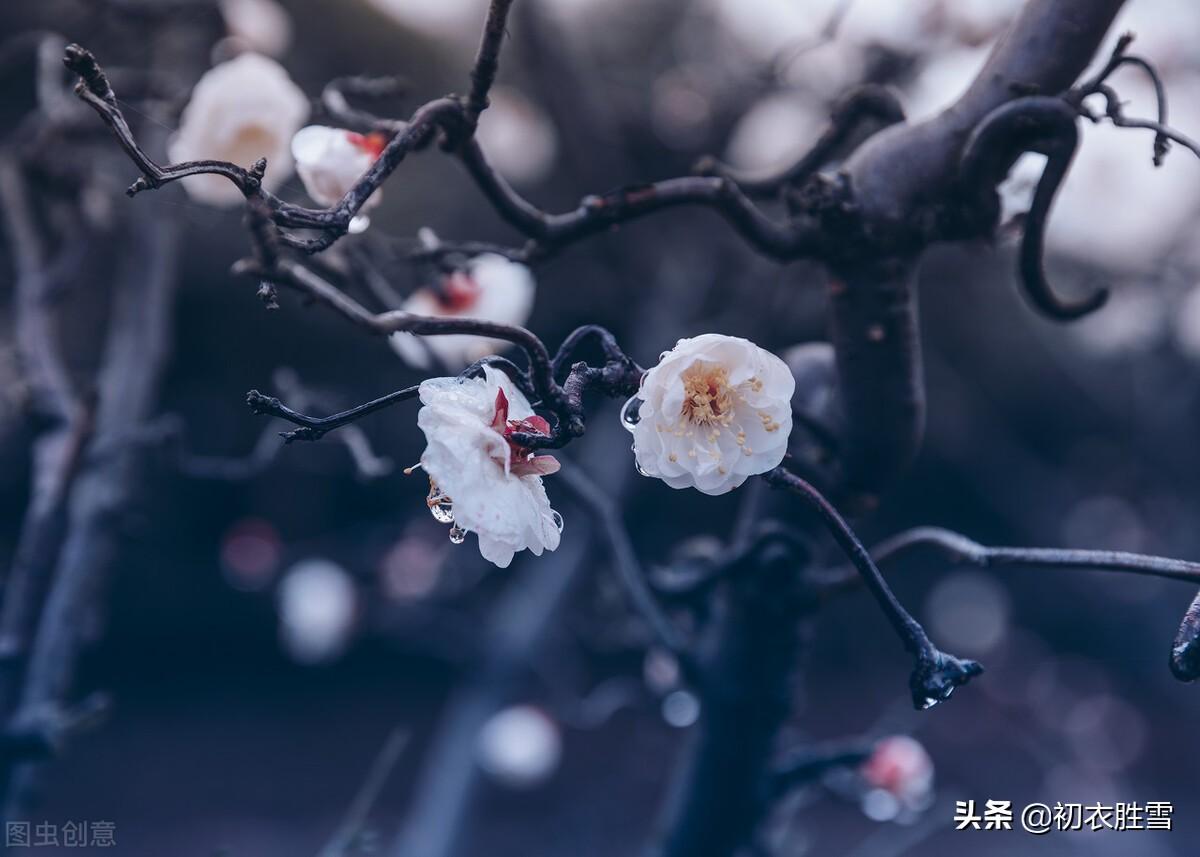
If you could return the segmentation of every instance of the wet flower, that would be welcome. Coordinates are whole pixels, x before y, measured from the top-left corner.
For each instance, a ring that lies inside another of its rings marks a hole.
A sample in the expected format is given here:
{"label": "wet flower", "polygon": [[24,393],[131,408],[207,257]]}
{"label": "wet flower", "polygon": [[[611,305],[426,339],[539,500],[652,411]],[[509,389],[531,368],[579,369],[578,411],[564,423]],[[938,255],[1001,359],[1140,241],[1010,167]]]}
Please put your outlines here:
{"label": "wet flower", "polygon": [[477,533],[481,555],[499,567],[508,567],[515,553],[529,548],[535,555],[558,548],[563,520],[551,507],[540,477],[556,472],[560,466],[553,456],[536,454],[513,441],[513,434],[550,434],[550,425],[532,411],[526,398],[501,371],[485,366],[483,378],[434,378],[421,383],[418,423],[428,442],[420,462],[431,481],[429,507],[439,521],[453,522],[452,539],[459,542],[467,531]]}
{"label": "wet flower", "polygon": [[[277,190],[293,171],[289,141],[308,115],[309,101],[278,63],[259,54],[245,53],[206,72],[197,83],[182,114],[180,128],[168,147],[171,162],[202,160],[223,160],[246,168],[264,156],[269,164],[262,185],[269,190]],[[196,200],[217,206],[233,206],[243,201],[242,193],[225,178],[214,175],[196,175],[183,179],[185,189]]]}
{"label": "wet flower", "polygon": [[[535,282],[529,268],[497,254],[488,253],[474,257],[466,268],[446,275],[437,288],[422,288],[413,293],[401,308],[406,311],[423,316],[472,318],[513,325],[524,325],[533,307]],[[432,367],[433,359],[449,370],[460,369],[485,356],[496,353],[507,345],[502,340],[466,335],[449,335],[420,338],[401,331],[392,335],[389,341],[396,352],[410,365],[424,369]]]}
{"label": "wet flower", "polygon": [[637,465],[643,474],[660,478],[673,488],[694,487],[705,494],[718,495],[738,487],[751,475],[767,472],[783,460],[792,423],[791,400],[795,380],[783,361],[748,340],[716,334],[680,340],[642,379],[636,423],[631,424]]}
{"label": "wet flower", "polygon": [[[291,140],[291,152],[295,160],[297,171],[309,196],[320,205],[328,207],[339,203],[377,159],[387,143],[385,136],[379,133],[361,134],[343,129],[311,124],[299,130]],[[360,214],[381,202],[381,190],[376,190],[361,207]]]}

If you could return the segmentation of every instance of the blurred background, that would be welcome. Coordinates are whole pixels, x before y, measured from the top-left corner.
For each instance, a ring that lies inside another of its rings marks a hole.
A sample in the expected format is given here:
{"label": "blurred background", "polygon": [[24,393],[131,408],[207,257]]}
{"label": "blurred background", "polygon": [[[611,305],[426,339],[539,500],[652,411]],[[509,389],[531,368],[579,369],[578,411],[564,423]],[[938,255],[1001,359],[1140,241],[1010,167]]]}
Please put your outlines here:
{"label": "blurred background", "polygon": [[[402,474],[424,448],[411,403],[363,419],[356,432],[278,449],[275,424],[242,404],[251,387],[328,413],[422,380],[386,343],[288,297],[270,313],[229,266],[248,251],[240,209],[210,208],[175,185],[128,201],[122,192],[137,174],[93,114],[57,125],[39,119],[39,47],[47,33],[86,45],[112,73],[122,106],[152,153],[161,157],[193,83],[209,67],[251,49],[274,56],[309,97],[340,74],[401,75],[410,86],[378,109],[399,117],[430,97],[463,89],[486,6],[481,0],[161,0],[8,0],[0,28],[2,157],[24,163],[45,230],[69,266],[54,309],[70,371],[82,388],[102,357],[109,282],[141,271],[148,222],[175,224],[167,357],[136,448],[130,499],[108,523],[118,537],[88,628],[77,693],[103,688],[115,701],[107,723],[77,740],[46,770],[32,821],[112,820],[120,855],[315,854],[329,840],[390,734],[406,738],[351,853],[385,849],[403,822],[432,807],[458,829],[455,854],[631,854],[652,841],[669,780],[700,710],[617,587],[602,534],[564,485],[546,484],[566,523],[559,551],[497,571],[427,515],[425,478]],[[1194,854],[1199,691],[1170,677],[1167,649],[1192,591],[1176,582],[1072,572],[964,571],[928,559],[888,569],[897,591],[943,648],[981,660],[989,671],[947,704],[920,716],[908,710],[906,657],[865,595],[844,596],[825,607],[808,648],[789,730],[797,740],[911,733],[933,761],[932,791],[912,803],[835,777],[783,803],[767,836],[780,854],[1033,854]],[[1037,317],[1016,294],[1011,227],[991,244],[928,253],[919,286],[929,405],[927,439],[915,470],[860,527],[870,541],[919,523],[952,527],[984,543],[1108,548],[1199,559],[1200,418],[1200,163],[1179,149],[1154,169],[1150,134],[1086,125],[1081,150],[1050,217],[1048,270],[1064,290],[1114,289],[1103,311],[1065,328]],[[897,87],[910,119],[932,115],[963,90],[1020,4],[1009,0],[518,0],[481,141],[500,173],[547,210],[567,210],[584,194],[685,173],[700,155],[715,153],[742,169],[766,172],[795,160],[818,135],[837,96],[868,80]],[[577,324],[604,323],[644,366],[680,337],[719,330],[778,351],[824,337],[822,272],[758,259],[710,212],[677,210],[590,240],[539,266],[531,328],[553,346]],[[366,233],[350,238],[403,296],[430,275],[405,260],[423,226],[444,238],[519,244],[452,160],[431,152],[412,157],[393,177]],[[623,518],[647,566],[706,550],[727,533],[738,499],[695,496],[637,476],[614,403],[590,416],[588,435],[564,454],[621,504]],[[954,799],[1062,802],[1173,801],[1173,833],[955,833]],[[0,277],[0,565],[11,562],[31,491],[31,426],[14,336],[16,255],[10,233]],[[1167,82],[1174,127],[1200,134],[1200,6],[1185,0],[1132,0],[1111,35],[1130,29]],[[454,732],[453,717],[499,669],[506,682],[475,728]],[[1130,115],[1152,115],[1152,88],[1128,68],[1113,78]],[[1024,158],[1006,186],[1006,212],[1020,217],[1041,165]],[[430,765],[447,740],[474,764],[465,783]],[[519,668],[493,663],[496,641],[521,637]],[[280,194],[304,199],[294,176]]]}

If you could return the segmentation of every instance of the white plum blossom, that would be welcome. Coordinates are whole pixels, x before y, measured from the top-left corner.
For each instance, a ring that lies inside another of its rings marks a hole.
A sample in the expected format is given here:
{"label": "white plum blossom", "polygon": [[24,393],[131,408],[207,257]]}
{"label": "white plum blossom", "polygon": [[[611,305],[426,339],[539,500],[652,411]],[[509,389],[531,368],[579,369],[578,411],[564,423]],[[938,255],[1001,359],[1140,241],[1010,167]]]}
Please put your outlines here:
{"label": "white plum blossom", "polygon": [[550,424],[533,412],[527,400],[503,372],[486,366],[482,378],[433,378],[420,384],[421,408],[416,419],[428,442],[420,463],[430,478],[431,488],[428,504],[438,519],[454,523],[451,538],[459,542],[467,531],[477,533],[482,556],[502,569],[510,564],[516,552],[528,549],[536,555],[559,547],[562,519],[551,507],[540,477],[556,472],[560,464],[550,455],[537,455],[512,441],[513,433],[550,434]]}
{"label": "white plum blossom", "polygon": [[[405,311],[422,316],[471,318],[518,326],[526,322],[532,310],[536,288],[534,278],[527,267],[497,254],[485,253],[473,258],[465,270],[452,272],[443,278],[438,289],[422,288],[414,292],[401,307]],[[423,369],[430,368],[434,357],[446,370],[458,370],[483,357],[496,353],[507,345],[502,340],[466,335],[448,335],[419,338],[410,333],[400,332],[392,335],[389,340],[394,350],[410,365]]]}
{"label": "white plum blossom", "polygon": [[[247,167],[264,156],[269,164],[262,183],[267,190],[276,191],[293,172],[289,141],[308,116],[310,102],[278,63],[257,53],[244,53],[209,70],[198,81],[182,114],[179,130],[170,143],[169,156],[172,161],[221,160]],[[216,206],[233,206],[243,201],[243,196],[233,184],[223,177],[205,174],[183,178],[185,189],[196,200]]]}
{"label": "white plum blossom", "polygon": [[[331,206],[339,202],[378,158],[388,140],[380,133],[362,134],[343,129],[311,124],[299,130],[291,140],[291,152],[299,175],[309,196],[321,206]],[[360,215],[381,202],[381,190],[376,190],[361,207]]]}
{"label": "white plum blossom", "polygon": [[744,339],[714,333],[680,340],[642,379],[636,423],[626,422],[634,436],[634,451],[639,469],[645,475],[660,478],[673,488],[694,488],[708,495],[720,495],[738,487],[750,476],[771,470],[783,460],[792,424],[791,399],[796,382],[782,359]]}

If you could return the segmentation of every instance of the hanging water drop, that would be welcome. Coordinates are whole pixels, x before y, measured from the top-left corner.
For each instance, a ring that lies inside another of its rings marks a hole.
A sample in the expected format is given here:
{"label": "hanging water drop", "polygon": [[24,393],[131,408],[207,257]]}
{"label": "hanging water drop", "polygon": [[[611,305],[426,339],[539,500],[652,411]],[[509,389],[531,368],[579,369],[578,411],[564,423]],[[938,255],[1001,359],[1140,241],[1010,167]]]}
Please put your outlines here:
{"label": "hanging water drop", "polygon": [[348,224],[347,231],[351,234],[359,234],[365,231],[370,226],[370,217],[360,214],[351,218]]}
{"label": "hanging water drop", "polygon": [[449,539],[453,544],[458,545],[462,544],[465,540],[467,531],[456,524],[450,528],[448,533]]}
{"label": "hanging water drop", "polygon": [[555,510],[551,510],[552,519],[555,526],[560,533],[562,532],[564,524],[561,514]]}
{"label": "hanging water drop", "polygon": [[620,416],[622,425],[628,430],[632,431],[634,426],[638,424],[640,420],[640,408],[644,401],[637,396],[633,396],[626,402],[622,408]]}
{"label": "hanging water drop", "polygon": [[932,697],[926,697],[922,702],[920,706],[921,710],[927,710],[932,708],[938,704],[939,700]]}
{"label": "hanging water drop", "polygon": [[454,522],[453,508],[451,497],[445,496],[431,478],[429,493],[427,497],[427,505],[433,518],[440,523],[446,524]]}
{"label": "hanging water drop", "polygon": [[645,477],[649,477],[651,475],[645,471],[635,457],[634,463],[636,472],[641,476]]}

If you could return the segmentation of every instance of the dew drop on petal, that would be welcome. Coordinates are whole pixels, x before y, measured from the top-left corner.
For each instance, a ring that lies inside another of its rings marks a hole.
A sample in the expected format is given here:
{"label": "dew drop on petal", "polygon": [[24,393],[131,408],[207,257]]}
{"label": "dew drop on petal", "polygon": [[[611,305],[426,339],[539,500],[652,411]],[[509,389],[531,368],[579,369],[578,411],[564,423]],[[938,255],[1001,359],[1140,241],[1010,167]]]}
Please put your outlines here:
{"label": "dew drop on petal", "polygon": [[651,475],[645,471],[635,457],[634,463],[636,472],[641,476],[645,477],[649,477]]}
{"label": "dew drop on petal", "polygon": [[560,513],[555,510],[551,510],[552,519],[555,526],[560,533],[562,532],[564,525],[563,519]]}
{"label": "dew drop on petal", "polygon": [[622,425],[628,430],[632,431],[633,427],[637,425],[640,421],[639,412],[643,400],[637,396],[633,396],[626,402],[622,408],[620,416]]}
{"label": "dew drop on petal", "polygon": [[360,234],[366,230],[370,225],[370,217],[360,214],[351,218],[347,227],[349,234]]}
{"label": "dew drop on petal", "polygon": [[448,535],[451,542],[457,545],[462,544],[465,540],[467,531],[456,524],[450,528]]}

